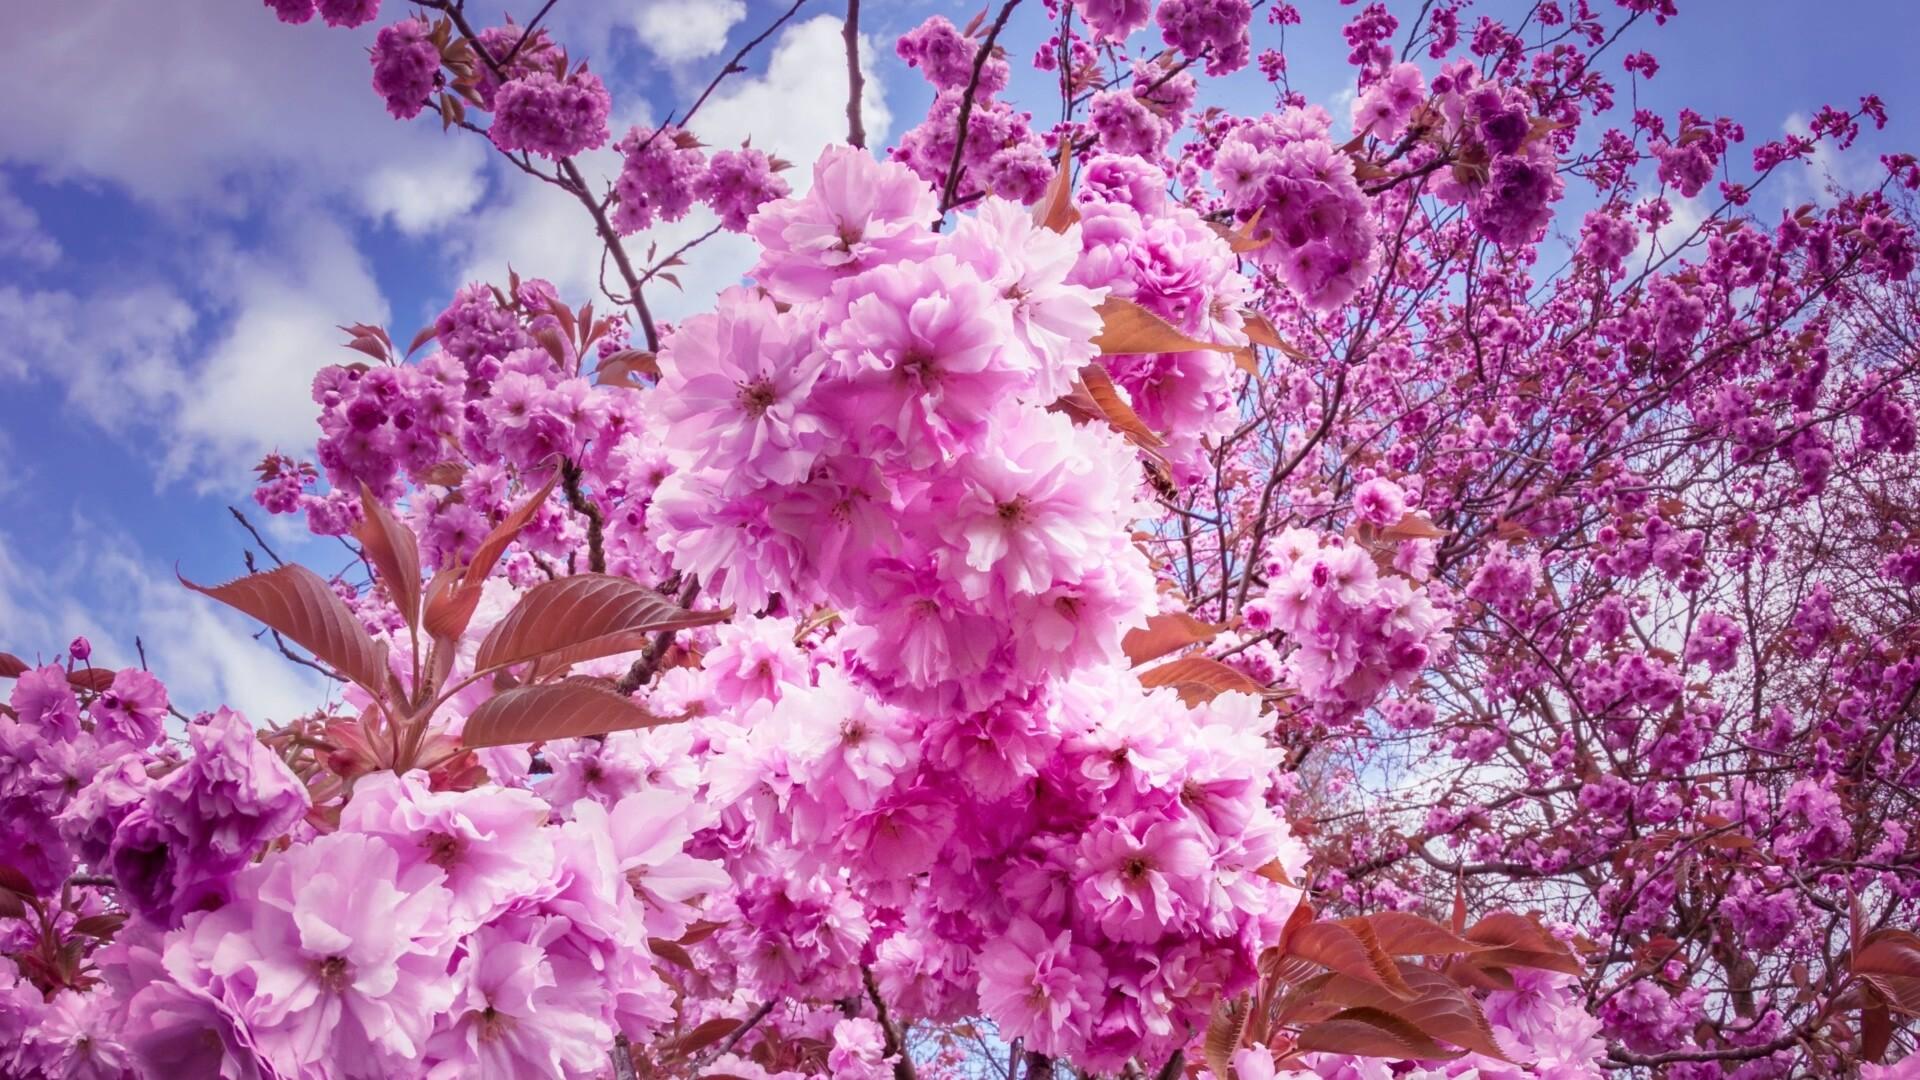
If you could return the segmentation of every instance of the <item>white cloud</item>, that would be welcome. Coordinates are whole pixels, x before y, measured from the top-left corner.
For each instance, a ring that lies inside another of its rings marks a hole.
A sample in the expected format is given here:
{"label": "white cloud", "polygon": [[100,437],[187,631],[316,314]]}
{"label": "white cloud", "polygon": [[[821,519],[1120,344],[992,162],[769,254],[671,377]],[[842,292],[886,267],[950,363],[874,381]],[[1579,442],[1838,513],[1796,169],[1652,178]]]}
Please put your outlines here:
{"label": "white cloud", "polygon": [[474,207],[485,193],[485,148],[478,138],[452,139],[438,156],[420,161],[384,164],[370,171],[361,181],[359,189],[361,204],[372,217],[387,220],[407,235],[418,235],[439,229]]}
{"label": "white cloud", "polygon": [[154,378],[152,367],[125,368],[122,361],[144,356],[172,357],[197,322],[193,309],[171,290],[149,286],[115,287],[85,298],[60,290],[26,290],[13,286],[0,286],[0,332],[11,345],[0,353],[0,378],[48,380],[66,385],[70,401],[92,420],[110,427],[128,418],[127,409],[142,409],[141,402],[168,392],[165,378]]}
{"label": "white cloud", "polygon": [[0,176],[0,263],[11,263],[27,267],[42,268],[53,265],[61,257],[61,248],[57,241],[42,228],[37,214],[9,190],[4,176]]}
{"label": "white cloud", "polygon": [[[1810,202],[1828,209],[1836,204],[1836,196],[1831,188],[1836,185],[1845,190],[1860,190],[1875,183],[1875,163],[1870,155],[1848,154],[1837,150],[1828,138],[1816,141],[1808,158],[1802,163],[1782,166],[1780,196],[1783,203],[1792,206]],[[1804,137],[1811,133],[1808,118],[1798,112],[1789,114],[1783,125],[1784,132]]]}
{"label": "white cloud", "polygon": [[211,243],[203,254],[207,276],[195,301],[168,286],[111,286],[93,295],[0,286],[0,333],[13,347],[0,355],[0,378],[41,380],[64,386],[69,404],[108,433],[156,443],[162,483],[192,476],[202,489],[230,490],[268,448],[310,444],[316,407],[309,397],[310,376],[323,365],[345,361],[338,324],[351,321],[384,322],[388,312],[363,257],[340,224],[309,214],[303,232],[270,234],[260,250],[234,253]]}
{"label": "white cloud", "polygon": [[274,257],[251,253],[232,258],[216,288],[231,301],[235,316],[206,356],[185,371],[168,432],[171,445],[160,470],[165,481],[197,472],[210,487],[226,488],[268,449],[310,445],[317,408],[310,396],[311,378],[321,367],[348,361],[339,324],[352,322],[385,323],[389,312],[363,256],[339,225],[319,219],[302,235],[270,242]]}
{"label": "white cloud", "polygon": [[641,8],[634,16],[633,25],[643,45],[668,62],[682,62],[716,55],[725,45],[729,30],[744,18],[747,9],[741,0],[657,0]]}
{"label": "white cloud", "polygon": [[407,167],[445,159],[444,138],[471,138],[461,131],[443,135],[431,118],[403,124],[391,119],[371,87],[367,51],[375,26],[351,31],[281,24],[262,4],[216,0],[66,0],[10,5],[7,32],[0,36],[0,63],[8,72],[6,138],[0,142],[0,161],[31,165],[53,181],[104,179],[149,202],[233,210],[279,201],[291,190],[354,193],[371,167]]}
{"label": "white cloud", "polygon": [[[762,75],[728,79],[694,118],[691,129],[712,148],[736,147],[747,141],[796,165],[783,175],[798,193],[810,186],[810,166],[824,144],[845,142],[847,84],[841,19],[821,16],[782,29]],[[462,281],[504,280],[509,264],[522,275],[548,278],[573,303],[600,296],[602,248],[584,211],[570,195],[501,167],[503,196],[476,215],[467,230],[470,242],[459,260]],[[709,307],[713,295],[742,278],[755,259],[752,242],[736,234],[720,233],[687,255],[688,265],[674,270],[682,289],[663,282],[649,286],[646,294],[656,318],[670,321]],[[660,258],[711,228],[717,220],[701,207],[684,219],[626,239],[626,248],[635,262],[644,264],[650,245]],[[863,107],[870,145],[883,145],[891,121],[881,80],[871,67],[878,46],[863,36],[862,57],[866,78]],[[577,159],[593,190],[601,190],[618,172],[619,156],[605,149]],[[618,276],[609,265],[606,280],[618,286]]]}
{"label": "white cloud", "polygon": [[0,647],[30,660],[53,657],[75,635],[86,635],[95,648],[93,663],[110,667],[137,666],[136,634],[154,673],[167,683],[174,703],[188,713],[225,704],[245,712],[252,720],[289,720],[325,704],[330,686],[319,675],[286,661],[272,644],[251,639],[256,626],[180,586],[169,569],[143,557],[127,537],[101,530],[96,524],[76,519],[71,530],[76,542],[63,547],[64,556],[53,560],[19,551],[17,540],[0,532],[0,624],[7,636]]}
{"label": "white cloud", "polygon": [[[838,17],[822,15],[783,30],[763,77],[725,82],[694,119],[693,128],[705,142],[717,147],[736,146],[751,137],[753,145],[808,167],[823,145],[847,141],[846,106],[848,91],[842,22]],[[860,53],[865,81],[863,116],[870,146],[883,146],[892,121],[879,75],[872,68],[873,58],[881,53],[878,44],[863,34]],[[790,176],[797,189],[805,184]]]}
{"label": "white cloud", "polygon": [[1696,246],[1705,243],[1705,237],[1695,238],[1694,234],[1706,218],[1709,209],[1699,199],[1682,197],[1675,193],[1668,198],[1672,211],[1670,219],[1650,234],[1644,232],[1634,251],[1627,260],[1626,266],[1631,270],[1659,262],[1691,240]]}

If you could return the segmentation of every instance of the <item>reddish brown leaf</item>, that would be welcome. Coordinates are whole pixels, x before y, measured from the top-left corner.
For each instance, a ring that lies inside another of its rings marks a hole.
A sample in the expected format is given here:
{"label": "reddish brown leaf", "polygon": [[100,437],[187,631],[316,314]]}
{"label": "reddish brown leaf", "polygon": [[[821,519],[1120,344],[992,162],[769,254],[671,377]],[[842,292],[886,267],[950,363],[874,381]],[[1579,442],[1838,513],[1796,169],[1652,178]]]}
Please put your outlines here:
{"label": "reddish brown leaf", "polygon": [[1370,925],[1383,951],[1393,956],[1416,955],[1441,955],[1485,951],[1488,946],[1459,937],[1433,921],[1406,912],[1384,911],[1355,920],[1349,919],[1342,922],[1364,921]]}
{"label": "reddish brown leaf", "polygon": [[1310,1025],[1301,1031],[1296,1041],[1297,1048],[1304,1051],[1351,1054],[1374,1057],[1444,1060],[1463,1056],[1463,1052],[1446,1049],[1402,1018],[1378,1009],[1354,1008],[1344,1011],[1327,1020]]}
{"label": "reddish brown leaf", "polygon": [[363,482],[360,491],[364,519],[355,527],[355,533],[390,600],[401,613],[409,628],[417,629],[420,615],[421,578],[417,540],[409,529],[400,523]]}
{"label": "reddish brown leaf", "polygon": [[1334,972],[1301,985],[1282,1006],[1282,1014],[1289,1022],[1323,1020],[1343,1009],[1359,1007],[1376,1009],[1396,1016],[1431,1038],[1503,1060],[1509,1060],[1475,998],[1439,972],[1402,961],[1397,970],[1415,993],[1411,998],[1400,998],[1379,985]]}
{"label": "reddish brown leaf", "polygon": [[25,874],[9,864],[0,863],[0,894],[11,893],[30,898],[38,895],[31,881]]}
{"label": "reddish brown leaf", "polygon": [[1237,254],[1243,254],[1263,248],[1271,241],[1271,236],[1259,228],[1260,220],[1264,213],[1264,206],[1257,210],[1248,220],[1236,228],[1224,231],[1224,238],[1228,241],[1230,249]]}
{"label": "reddish brown leaf", "polygon": [[126,921],[127,915],[119,913],[110,913],[90,916],[80,919],[74,923],[71,929],[72,933],[93,937],[102,940],[110,940]]}
{"label": "reddish brown leaf", "polygon": [[1212,641],[1221,627],[1202,622],[1183,610],[1150,615],[1145,626],[1129,630],[1123,640],[1123,649],[1132,665],[1136,666],[1192,645]]}
{"label": "reddish brown leaf", "polygon": [[1893,1011],[1920,1017],[1920,935],[1897,929],[1883,929],[1866,935],[1852,962],[1851,971],[1868,982]]}
{"label": "reddish brown leaf", "polygon": [[324,579],[301,565],[291,564],[270,571],[247,576],[220,586],[204,587],[180,577],[185,586],[218,600],[266,624],[372,694],[379,696],[388,682],[384,644],[373,641],[350,610]]}
{"label": "reddish brown leaf", "polygon": [[1165,440],[1143,421],[1119,392],[1105,369],[1096,364],[1088,364],[1080,370],[1080,379],[1096,409],[1107,422],[1137,445],[1150,449],[1158,449],[1166,445]]}
{"label": "reddish brown leaf", "polygon": [[723,922],[703,920],[693,923],[681,937],[679,943],[685,945],[692,945],[702,942],[727,925]]}
{"label": "reddish brown leaf", "polygon": [[689,1056],[708,1046],[716,1044],[729,1035],[741,1025],[742,1021],[734,1018],[721,1017],[705,1021],[672,1043],[675,1052],[683,1056]]}
{"label": "reddish brown leaf", "polygon": [[1380,535],[1385,539],[1438,539],[1448,534],[1439,529],[1423,514],[1407,513],[1395,524],[1384,529]]}
{"label": "reddish brown leaf", "polygon": [[1173,687],[1188,705],[1202,704],[1225,692],[1240,692],[1257,695],[1264,695],[1268,689],[1243,673],[1215,660],[1202,657],[1185,657],[1162,664],[1141,674],[1140,681],[1147,688]]}
{"label": "reddish brown leaf", "polygon": [[1517,983],[1512,974],[1507,968],[1471,958],[1455,958],[1444,967],[1446,974],[1464,986],[1474,989],[1511,991],[1516,989]]}
{"label": "reddish brown leaf", "polygon": [[1277,884],[1292,886],[1294,883],[1290,878],[1282,864],[1277,859],[1260,866],[1255,872],[1259,876]]}
{"label": "reddish brown leaf", "polygon": [[1313,962],[1341,974],[1382,987],[1401,999],[1412,997],[1414,992],[1401,975],[1397,965],[1382,949],[1369,928],[1362,923],[1352,927],[1335,922],[1319,921],[1298,928],[1289,941],[1287,953]]}
{"label": "reddish brown leaf", "polygon": [[[424,621],[426,627],[435,637],[455,641],[463,634],[479,601],[484,583],[494,566],[520,531],[531,521],[558,481],[560,472],[556,469],[545,485],[504,518],[483,540],[471,561],[457,579],[452,575],[445,575],[445,584],[429,590]],[[436,576],[436,584],[443,580]]]}
{"label": "reddish brown leaf", "polygon": [[689,971],[697,970],[694,962],[684,946],[674,941],[655,937],[649,939],[649,946],[652,952]]}
{"label": "reddish brown leaf", "polygon": [[407,355],[410,356],[422,346],[437,336],[437,327],[430,324],[418,332],[409,344]]}
{"label": "reddish brown leaf", "polygon": [[583,736],[655,726],[672,721],[653,716],[613,689],[605,680],[577,677],[550,684],[517,688],[500,693],[480,705],[468,718],[460,739],[467,748],[521,744],[552,739]]}
{"label": "reddish brown leaf", "polygon": [[1072,141],[1062,139],[1058,167],[1043,196],[1034,206],[1032,217],[1034,224],[1061,233],[1080,219],[1071,197]]}
{"label": "reddish brown leaf", "polygon": [[658,379],[661,374],[654,353],[631,349],[625,349],[614,353],[600,362],[596,375],[596,384],[641,388],[650,384],[639,377],[643,374]]}
{"label": "reddish brown leaf", "polygon": [[1092,339],[1102,355],[1145,354],[1207,350],[1233,352],[1236,346],[1201,341],[1187,336],[1158,316],[1131,302],[1117,297],[1108,297],[1099,308],[1103,321],[1102,330]]}
{"label": "reddish brown leaf", "polygon": [[9,653],[0,652],[0,678],[17,678],[32,668],[19,657]]}
{"label": "reddish brown leaf", "polygon": [[1466,939],[1490,947],[1471,958],[1475,967],[1525,967],[1549,970],[1575,975],[1583,974],[1583,967],[1563,943],[1549,934],[1533,920],[1510,912],[1497,912],[1482,919],[1464,933]]}
{"label": "reddish brown leaf", "polygon": [[1292,358],[1299,360],[1310,359],[1307,354],[1283,339],[1264,315],[1253,310],[1245,310],[1242,330],[1253,343],[1275,349]]}
{"label": "reddish brown leaf", "polygon": [[556,663],[573,663],[639,648],[652,633],[713,624],[730,618],[730,611],[694,612],[682,608],[669,599],[629,579],[602,574],[580,574],[541,583],[526,591],[512,611],[494,626],[481,645],[475,659],[476,673],[554,654]]}
{"label": "reddish brown leaf", "polygon": [[1203,1053],[1209,1068],[1215,1077],[1223,1079],[1230,1077],[1229,1060],[1242,1043],[1251,1015],[1251,1009],[1247,997],[1243,995],[1232,999],[1221,999],[1215,1002],[1203,1043]]}
{"label": "reddish brown leaf", "polygon": [[1890,1046],[1894,1029],[1890,1009],[1885,1003],[1876,1001],[1865,1005],[1861,1011],[1860,1027],[1861,1031],[1861,1060],[1876,1064],[1883,1060]]}
{"label": "reddish brown leaf", "polygon": [[436,464],[425,470],[420,476],[421,483],[454,488],[460,484],[466,470],[464,464],[449,461]]}
{"label": "reddish brown leaf", "polygon": [[98,693],[103,692],[110,688],[115,678],[116,672],[107,669],[90,667],[72,670],[68,674],[69,684],[76,689]]}

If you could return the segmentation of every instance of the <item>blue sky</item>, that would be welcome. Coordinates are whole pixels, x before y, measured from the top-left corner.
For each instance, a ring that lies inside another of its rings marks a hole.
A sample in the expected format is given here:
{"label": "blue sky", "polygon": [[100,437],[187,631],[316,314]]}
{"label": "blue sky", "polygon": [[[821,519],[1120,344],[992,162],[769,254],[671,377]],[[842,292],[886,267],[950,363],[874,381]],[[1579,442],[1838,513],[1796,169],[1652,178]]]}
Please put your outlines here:
{"label": "blue sky", "polygon": [[[592,294],[598,251],[576,208],[491,161],[477,138],[390,120],[367,84],[372,32],[284,26],[251,0],[68,0],[22,7],[0,45],[11,83],[0,131],[0,589],[0,648],[32,658],[86,632],[107,664],[132,662],[134,634],[188,709],[225,702],[280,719],[317,705],[325,690],[248,637],[251,628],[178,587],[173,568],[204,582],[237,575],[246,539],[224,507],[246,508],[281,553],[331,570],[344,560],[338,544],[305,539],[293,521],[271,522],[248,500],[250,468],[268,448],[303,450],[313,428],[306,384],[317,367],[344,360],[335,323],[384,322],[404,342],[464,280],[503,278],[506,265],[554,280],[576,303]],[[1680,0],[1681,16],[1664,28],[1637,27],[1606,62],[1644,47],[1663,62],[1639,103],[1671,115],[1681,104],[1742,120],[1755,143],[1829,102],[1848,107],[1867,91],[1885,98],[1893,121],[1846,156],[1818,166],[1842,178],[1873,175],[1878,152],[1920,148],[1920,79],[1911,63],[1916,10],[1904,0],[1807,5],[1793,0]],[[560,0],[551,19],[560,37],[610,81],[619,124],[652,120],[692,99],[724,58],[787,7],[764,0]],[[844,72],[836,0],[814,0],[704,108],[693,129],[715,146],[746,138],[798,162],[844,131]],[[930,93],[892,54],[892,40],[933,10],[965,23],[974,5],[866,0],[869,140],[878,147],[918,120]],[[1338,28],[1354,9],[1305,0],[1306,23],[1286,37],[1296,87],[1336,111],[1350,81]],[[654,298],[665,318],[695,310],[751,262],[743,242],[731,239],[704,249],[683,277],[687,291]],[[1028,0],[1009,26],[1017,70],[1046,33],[1038,0]],[[1246,112],[1269,103],[1265,85],[1249,70],[1222,86],[1214,99]],[[1774,194],[1794,202],[1814,197],[1819,177],[1808,170]],[[1054,115],[1048,79],[1022,76],[1037,113]],[[658,230],[663,249],[705,228],[698,218]],[[476,12],[506,7],[524,18],[538,5],[475,2]],[[1274,29],[1256,21],[1256,50],[1278,45]],[[406,6],[387,0],[388,21]]]}

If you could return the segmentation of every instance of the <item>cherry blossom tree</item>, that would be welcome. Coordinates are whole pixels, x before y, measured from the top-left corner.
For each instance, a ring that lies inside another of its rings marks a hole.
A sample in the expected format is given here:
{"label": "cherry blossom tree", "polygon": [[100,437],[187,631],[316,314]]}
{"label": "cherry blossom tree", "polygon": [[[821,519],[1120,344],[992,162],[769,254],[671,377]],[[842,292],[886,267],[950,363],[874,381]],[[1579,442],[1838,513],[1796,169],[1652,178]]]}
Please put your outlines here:
{"label": "cherry blossom tree", "polygon": [[[894,59],[932,84],[931,107],[887,149],[866,146],[859,0],[845,4],[847,135],[806,167],[701,139],[701,105],[806,3],[772,15],[694,100],[617,134],[607,85],[543,25],[555,3],[489,25],[463,0],[412,0],[375,37],[370,81],[393,117],[474,139],[577,203],[609,266],[601,296],[565,296],[536,276],[466,284],[404,348],[384,326],[349,324],[350,358],[316,377],[317,443],[263,460],[254,499],[353,550],[336,574],[280,563],[198,591],[253,618],[340,689],[306,717],[177,712],[156,674],[94,667],[86,640],[38,663],[1,653],[0,1075],[28,1077],[921,1077],[1508,1078],[1917,1076],[1920,718],[1920,287],[1914,282],[1916,160],[1890,155],[1874,185],[1782,208],[1781,176],[1887,119],[1873,97],[1752,149],[1738,120],[1620,106],[1660,66],[1624,48],[1677,14],[1670,0],[1539,2],[1508,23],[1455,0],[1357,9],[1343,28],[1355,98],[1339,117],[1293,90],[1282,45],[1299,12],[1269,0],[1004,0],[963,28],[935,15],[897,39]],[[704,311],[669,324],[648,306],[723,231],[746,236],[756,261]],[[268,0],[281,22],[356,27],[381,17],[379,0]],[[1256,67],[1266,106],[1230,108],[1219,80]],[[648,232],[699,212],[713,228],[665,253]],[[1014,98],[1016,63],[1058,88],[1054,102]]]}

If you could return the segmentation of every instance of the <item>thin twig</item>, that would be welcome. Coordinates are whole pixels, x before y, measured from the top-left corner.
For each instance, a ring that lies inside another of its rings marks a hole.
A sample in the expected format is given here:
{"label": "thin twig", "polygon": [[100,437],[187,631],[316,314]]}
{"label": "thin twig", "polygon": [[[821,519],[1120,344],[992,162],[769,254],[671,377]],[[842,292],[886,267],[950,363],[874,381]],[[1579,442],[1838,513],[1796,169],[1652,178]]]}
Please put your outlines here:
{"label": "thin twig", "polygon": [[710,239],[723,229],[724,225],[716,224],[704,233],[684,243],[641,275],[640,282],[644,284],[675,263],[673,261],[693,248]]}
{"label": "thin twig", "polygon": [[283,561],[261,535],[246,516],[234,506],[229,505],[229,510],[231,514],[246,530],[255,540],[269,557],[273,559],[276,565],[284,565]]}
{"label": "thin twig", "polygon": [[[344,683],[349,681],[346,677],[338,673],[314,660],[301,656],[293,651],[278,631],[268,629],[283,656],[297,664],[310,668],[336,681]],[[257,641],[259,635],[254,635]]]}
{"label": "thin twig", "polygon": [[759,35],[747,43],[728,61],[686,112],[675,121],[671,117],[642,142],[638,149],[645,150],[670,124],[685,129],[696,113],[727,76],[747,71],[742,62],[751,51],[769,38],[774,32],[794,15],[807,0],[795,0],[794,4]]}
{"label": "thin twig", "polygon": [[747,1034],[775,1008],[776,999],[769,999],[761,1004],[748,1018],[731,1032],[706,1059],[707,1063],[732,1051]]}
{"label": "thin twig", "polygon": [[968,85],[963,95],[957,121],[956,143],[943,189],[940,210],[942,216],[953,207],[961,173],[968,125],[985,64],[991,53],[996,40],[1020,0],[1007,0],[1000,10],[975,57]]}
{"label": "thin twig", "polygon": [[500,61],[500,67],[505,68],[510,65],[534,34],[538,25],[544,17],[553,7],[558,0],[548,0],[529,22],[513,46]]}

